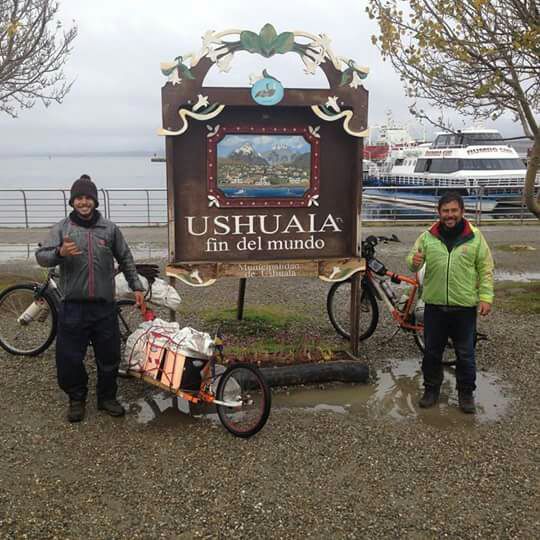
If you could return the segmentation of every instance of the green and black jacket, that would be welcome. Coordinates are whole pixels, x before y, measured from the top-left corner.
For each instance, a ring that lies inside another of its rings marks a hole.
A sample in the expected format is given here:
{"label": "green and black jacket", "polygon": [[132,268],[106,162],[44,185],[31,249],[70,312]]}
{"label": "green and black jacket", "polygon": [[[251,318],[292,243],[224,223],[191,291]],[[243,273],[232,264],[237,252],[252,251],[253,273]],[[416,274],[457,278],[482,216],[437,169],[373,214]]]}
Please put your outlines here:
{"label": "green and black jacket", "polygon": [[425,303],[448,306],[458,306],[469,307],[476,306],[480,301],[489,303],[493,303],[493,276],[494,264],[488,244],[480,231],[465,219],[465,225],[461,234],[455,242],[453,248],[449,251],[441,235],[440,228],[440,222],[435,223],[431,228],[418,237],[407,258],[408,267],[412,271],[418,271],[412,261],[413,255],[419,251],[423,254],[426,267],[424,280],[422,297]]}

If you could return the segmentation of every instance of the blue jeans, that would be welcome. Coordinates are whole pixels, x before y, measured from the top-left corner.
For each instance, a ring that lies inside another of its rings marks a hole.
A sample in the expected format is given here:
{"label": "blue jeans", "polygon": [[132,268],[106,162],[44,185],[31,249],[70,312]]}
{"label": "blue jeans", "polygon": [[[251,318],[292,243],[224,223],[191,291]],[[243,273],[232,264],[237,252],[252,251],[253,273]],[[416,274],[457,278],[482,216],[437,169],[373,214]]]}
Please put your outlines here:
{"label": "blue jeans", "polygon": [[424,386],[439,389],[443,380],[442,356],[449,338],[453,341],[456,355],[456,374],[457,390],[466,392],[474,391],[476,386],[475,336],[477,311],[475,307],[451,307],[426,304],[424,315],[424,327],[425,349],[422,367],[424,379]]}
{"label": "blue jeans", "polygon": [[116,308],[114,303],[98,303],[68,302],[61,305],[58,316],[56,347],[56,358],[58,382],[61,389],[68,394],[71,400],[86,401],[88,377],[84,364],[87,348],[91,342],[93,347],[97,366],[97,400],[111,399],[116,397],[118,368],[120,360],[120,335]]}

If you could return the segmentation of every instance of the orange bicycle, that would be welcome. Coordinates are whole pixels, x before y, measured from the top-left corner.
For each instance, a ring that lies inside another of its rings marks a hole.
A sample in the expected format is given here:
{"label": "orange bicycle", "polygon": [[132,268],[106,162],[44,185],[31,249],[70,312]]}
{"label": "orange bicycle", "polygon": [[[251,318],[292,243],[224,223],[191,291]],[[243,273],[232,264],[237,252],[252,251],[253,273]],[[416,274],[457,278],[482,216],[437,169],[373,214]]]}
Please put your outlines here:
{"label": "orange bicycle", "polygon": [[[388,270],[382,261],[376,258],[375,249],[378,243],[400,242],[395,234],[390,237],[380,236],[368,236],[362,243],[362,255],[366,260],[366,271],[362,279],[359,291],[360,299],[359,339],[364,340],[370,337],[376,330],[379,319],[379,313],[378,300],[385,304],[399,329],[412,333],[420,351],[424,351],[424,330],[423,322],[424,304],[418,293],[421,287],[422,275],[418,273],[414,277],[393,272]],[[330,289],[327,298],[327,309],[330,320],[336,331],[344,338],[350,339],[350,314],[351,280],[334,283]],[[403,283],[408,284],[405,292],[399,296],[394,287]]]}
{"label": "orange bicycle", "polygon": [[[418,271],[414,277],[389,271],[381,260],[376,258],[375,249],[378,243],[401,242],[394,233],[391,237],[379,236],[368,236],[362,243],[362,255],[366,260],[366,271],[362,279],[359,291],[360,301],[359,341],[365,340],[375,332],[379,319],[378,301],[382,301],[388,309],[397,326],[396,332],[400,330],[413,334],[416,343],[422,354],[425,348],[424,333],[424,303],[420,296],[424,270]],[[350,318],[351,280],[333,283],[327,297],[327,309],[330,320],[336,331],[344,338],[350,339]],[[444,354],[443,365],[452,366],[457,362],[455,356]],[[475,330],[475,344],[479,341],[487,340],[487,336]],[[395,286],[406,283],[406,287],[399,297]],[[449,339],[446,352],[453,350],[453,343]]]}

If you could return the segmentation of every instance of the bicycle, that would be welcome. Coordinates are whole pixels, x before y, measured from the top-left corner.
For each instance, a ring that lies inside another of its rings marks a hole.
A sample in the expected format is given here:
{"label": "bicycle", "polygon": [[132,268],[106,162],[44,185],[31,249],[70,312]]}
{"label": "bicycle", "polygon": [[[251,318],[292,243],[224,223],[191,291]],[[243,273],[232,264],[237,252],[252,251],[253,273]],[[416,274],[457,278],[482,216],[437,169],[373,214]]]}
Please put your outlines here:
{"label": "bicycle", "polygon": [[[361,281],[360,294],[360,322],[359,337],[360,341],[367,339],[375,332],[379,319],[378,300],[384,302],[397,326],[396,332],[400,330],[413,334],[415,342],[423,354],[425,348],[424,333],[424,302],[419,298],[423,280],[423,269],[417,273],[414,277],[389,271],[381,260],[376,258],[375,249],[378,243],[401,242],[394,233],[391,237],[379,236],[368,236],[362,243],[361,252],[366,261],[366,271]],[[335,329],[342,337],[349,339],[351,284],[351,279],[334,283],[327,294],[327,310],[331,323]],[[399,298],[396,292],[395,286],[404,283],[408,286]],[[454,366],[457,360],[447,357],[446,352],[442,363],[448,366]],[[487,336],[475,330],[475,344],[481,340],[487,340]],[[452,343],[449,339],[447,350],[453,349]]]}
{"label": "bicycle", "polygon": [[[9,353],[19,356],[37,356],[49,348],[56,336],[58,313],[62,299],[62,294],[57,283],[58,276],[54,269],[50,269],[44,282],[29,282],[16,284],[9,287],[0,292],[0,346]],[[118,315],[121,341],[123,345],[132,331],[133,324],[130,322],[134,315],[132,308],[136,305],[133,299],[116,299],[116,308]],[[158,272],[156,265],[136,264],[137,272],[147,277],[150,286]]]}
{"label": "bicycle", "polygon": [[[423,329],[423,303],[418,297],[418,292],[421,286],[421,276],[417,273],[415,277],[399,274],[388,270],[382,261],[376,258],[375,248],[379,242],[400,242],[395,234],[391,237],[379,236],[368,236],[362,243],[362,255],[366,260],[366,271],[361,280],[360,295],[360,318],[359,341],[366,340],[376,331],[379,319],[379,313],[378,300],[384,302],[398,328],[413,334],[419,349],[423,352],[424,348]],[[335,329],[342,337],[349,339],[351,284],[350,279],[340,282],[334,283],[330,289],[327,298],[327,310],[331,323]],[[402,283],[406,283],[408,288],[399,299],[393,287]]]}
{"label": "bicycle", "polygon": [[[213,356],[201,360],[186,358],[181,362],[180,355],[175,355],[172,372],[168,374],[164,366],[159,363],[150,372],[131,368],[129,362],[119,370],[119,376],[139,378],[172,393],[176,396],[194,403],[204,402],[215,405],[219,418],[227,430],[236,436],[246,438],[255,435],[265,424],[269,416],[271,405],[271,392],[259,368],[248,364],[238,363],[226,368],[223,373],[217,375],[216,360],[224,360],[222,339],[218,334],[213,343]],[[56,281],[58,275],[51,269],[43,283],[35,282],[20,283],[4,289],[0,294],[0,346],[11,354],[23,356],[36,356],[45,351],[52,343],[56,335],[56,326],[62,295]],[[133,299],[117,299],[116,304],[119,321],[123,362],[127,339],[139,325],[141,314]],[[137,264],[137,272],[148,279],[149,290],[144,299],[151,300],[151,286],[158,274],[157,265]],[[200,369],[194,364],[198,360],[202,363]]]}

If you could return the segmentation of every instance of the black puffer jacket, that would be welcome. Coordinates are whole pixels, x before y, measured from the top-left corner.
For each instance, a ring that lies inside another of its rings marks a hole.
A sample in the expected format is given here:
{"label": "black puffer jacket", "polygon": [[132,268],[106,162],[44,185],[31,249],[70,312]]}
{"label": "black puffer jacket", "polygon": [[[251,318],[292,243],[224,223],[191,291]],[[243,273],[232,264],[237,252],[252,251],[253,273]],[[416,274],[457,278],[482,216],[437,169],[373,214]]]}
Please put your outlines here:
{"label": "black puffer jacket", "polygon": [[[36,251],[37,262],[44,267],[60,266],[60,288],[66,301],[100,301],[113,302],[115,297],[114,258],[118,261],[120,269],[124,274],[131,289],[143,291],[144,289],[139,279],[132,254],[119,228],[112,222],[99,215],[96,223],[89,228],[80,226],[68,217],[53,226],[47,239]],[[82,254],[68,257],[59,257],[58,250],[66,236],[75,242]]]}

